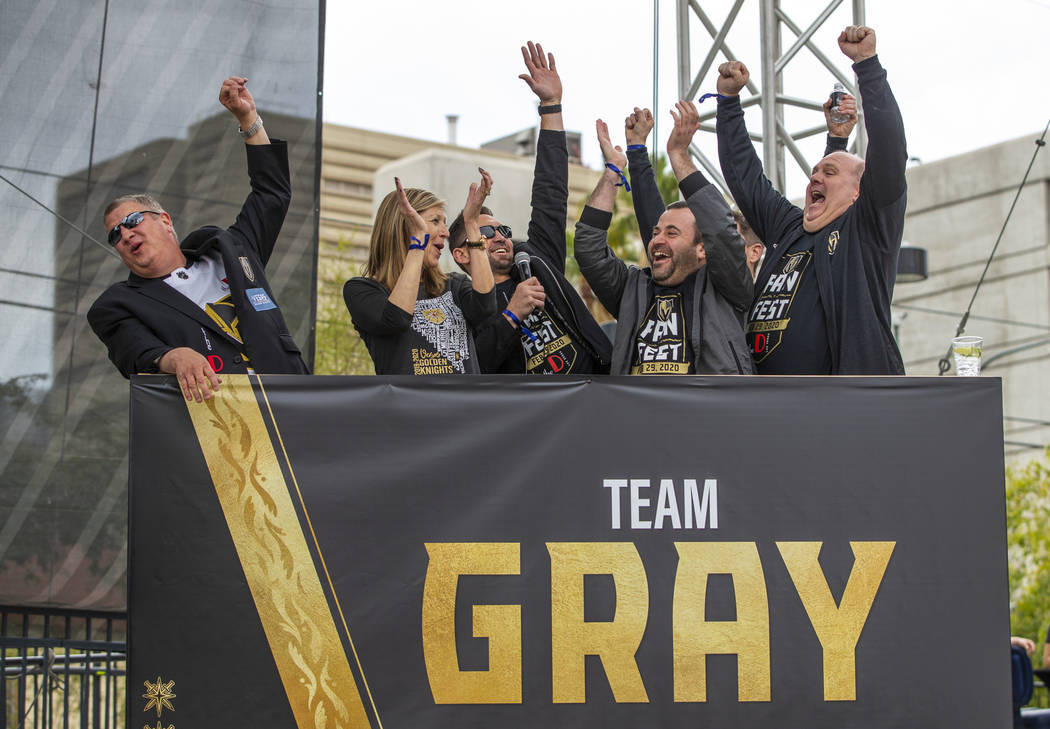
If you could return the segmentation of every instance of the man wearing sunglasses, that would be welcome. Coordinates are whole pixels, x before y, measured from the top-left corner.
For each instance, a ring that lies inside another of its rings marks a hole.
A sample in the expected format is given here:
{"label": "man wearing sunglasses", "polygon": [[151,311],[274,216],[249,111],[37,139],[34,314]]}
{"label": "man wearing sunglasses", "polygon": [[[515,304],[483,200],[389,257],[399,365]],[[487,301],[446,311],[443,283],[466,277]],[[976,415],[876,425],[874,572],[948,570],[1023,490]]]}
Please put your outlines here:
{"label": "man wearing sunglasses", "polygon": [[[521,76],[540,100],[540,128],[532,193],[532,208],[527,242],[515,245],[510,227],[501,224],[490,209],[483,207],[479,220],[494,278],[499,312],[487,319],[474,331],[479,363],[482,373],[521,374],[581,374],[608,373],[612,345],[564,274],[566,255],[565,233],[568,191],[568,154],[561,111],[562,86],[552,54],[544,54],[542,47],[530,42],[522,51],[528,73]],[[449,243],[454,258],[463,268],[467,263],[466,234],[461,215],[451,224]],[[523,278],[514,263],[516,249],[528,253],[531,276]]]}
{"label": "man wearing sunglasses", "polygon": [[269,139],[243,77],[230,77],[221,85],[220,102],[235,116],[246,144],[251,190],[235,222],[228,230],[210,226],[193,231],[180,241],[171,217],[150,194],[124,195],[113,200],[103,213],[109,241],[130,272],[127,280],[110,286],[94,303],[87,314],[90,325],[108,349],[109,357],[126,378],[133,373],[175,373],[186,400],[209,399],[220,384],[220,374],[255,372],[305,374],[309,372],[274,299],[264,271],[281,228],[291,198],[286,142]]}

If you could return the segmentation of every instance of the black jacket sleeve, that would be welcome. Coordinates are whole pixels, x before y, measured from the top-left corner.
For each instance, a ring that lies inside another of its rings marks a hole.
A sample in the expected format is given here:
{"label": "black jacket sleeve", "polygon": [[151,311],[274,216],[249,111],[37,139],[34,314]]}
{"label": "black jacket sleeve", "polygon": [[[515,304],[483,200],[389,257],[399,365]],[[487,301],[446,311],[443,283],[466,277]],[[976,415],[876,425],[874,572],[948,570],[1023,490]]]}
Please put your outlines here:
{"label": "black jacket sleeve", "polygon": [[647,247],[653,235],[653,229],[666,207],[658,186],[646,149],[628,150],[627,155],[632,188],[632,197],[634,209],[643,245]]}
{"label": "black jacket sleeve", "polygon": [[502,371],[507,358],[511,356],[522,356],[522,348],[519,330],[509,322],[500,311],[488,317],[475,328],[474,332],[476,349],[480,368],[482,373],[494,373]]}
{"label": "black jacket sleeve", "polygon": [[725,180],[734,200],[758,237],[768,246],[778,241],[780,231],[785,230],[790,222],[801,217],[802,212],[776,191],[764,174],[763,167],[745,126],[743,109],[737,96],[718,99],[717,120],[717,136],[720,164]]}
{"label": "black jacket sleeve", "polygon": [[106,345],[109,358],[126,379],[133,373],[155,373],[159,371],[157,361],[174,347],[166,343],[130,309],[123,304],[120,298],[113,296],[107,291],[94,302],[87,314],[88,321],[96,335]]}
{"label": "black jacket sleeve", "polygon": [[620,302],[628,279],[628,266],[616,256],[607,243],[608,229],[611,222],[612,213],[586,206],[577,224],[574,248],[574,254],[583,275],[602,305],[615,317],[619,317]]}
{"label": "black jacket sleeve", "polygon": [[848,137],[839,137],[833,136],[829,133],[826,137],[826,146],[824,152],[824,156],[840,151],[847,151],[848,143]]}
{"label": "black jacket sleeve", "polygon": [[[251,190],[229,232],[239,239],[258,256],[264,267],[269,260],[282,227],[291,199],[291,190],[286,141],[272,139],[270,145],[246,145],[247,164]],[[183,248],[194,248],[193,241],[183,241]]]}
{"label": "black jacket sleeve", "polygon": [[897,202],[906,191],[905,171],[907,160],[906,142],[903,121],[900,110],[887,82],[886,72],[880,63],[877,55],[854,64],[860,87],[868,142],[865,158],[866,162],[860,186],[861,196],[868,197],[877,209]]}
{"label": "black jacket sleeve", "polygon": [[568,187],[568,156],[565,133],[557,130],[540,130],[538,141],[531,202],[532,209],[528,230],[528,242],[536,253],[545,257],[552,266],[564,273],[566,257],[566,226]]}
{"label": "black jacket sleeve", "polygon": [[746,262],[745,245],[728,205],[720,192],[697,170],[679,182],[679,186],[694,217],[705,249],[707,273],[710,281],[721,296],[731,303],[738,311],[745,311],[751,306],[753,295],[753,281]]}

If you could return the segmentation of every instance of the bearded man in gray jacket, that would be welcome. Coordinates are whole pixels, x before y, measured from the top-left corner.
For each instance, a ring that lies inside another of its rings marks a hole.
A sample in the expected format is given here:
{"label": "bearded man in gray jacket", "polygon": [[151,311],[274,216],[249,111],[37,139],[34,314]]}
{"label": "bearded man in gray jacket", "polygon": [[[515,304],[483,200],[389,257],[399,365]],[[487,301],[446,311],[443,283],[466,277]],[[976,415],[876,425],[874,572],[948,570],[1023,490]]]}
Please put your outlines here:
{"label": "bearded man in gray jacket", "polygon": [[[744,335],[745,316],[753,297],[752,278],[746,262],[744,245],[730,210],[720,192],[694,167],[687,150],[699,123],[699,114],[692,102],[679,102],[667,148],[668,156],[686,202],[673,203],[659,215],[646,251],[651,267],[639,268],[621,261],[606,243],[617,184],[624,180],[621,173],[627,166],[627,156],[620,147],[612,145],[606,123],[597,121],[598,140],[607,165],[576,227],[574,250],[581,271],[599,300],[618,320],[610,374],[754,374]],[[635,181],[634,195],[656,200],[647,187],[657,185],[651,174]]]}

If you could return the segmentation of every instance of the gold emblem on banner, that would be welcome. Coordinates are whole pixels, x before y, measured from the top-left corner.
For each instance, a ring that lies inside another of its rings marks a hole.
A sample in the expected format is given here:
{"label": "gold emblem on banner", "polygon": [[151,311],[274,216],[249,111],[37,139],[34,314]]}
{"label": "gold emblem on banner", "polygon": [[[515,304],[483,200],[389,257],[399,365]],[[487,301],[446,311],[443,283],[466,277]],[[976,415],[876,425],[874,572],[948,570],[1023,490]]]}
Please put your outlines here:
{"label": "gold emblem on banner", "polygon": [[175,729],[175,726],[172,724],[170,724],[165,728],[159,720],[158,721],[155,727],[151,727],[148,725],[144,725],[143,729]]}
{"label": "gold emblem on banner", "polygon": [[793,272],[798,266],[802,260],[804,254],[796,254],[789,257],[783,268],[782,273],[789,274]]}
{"label": "gold emblem on banner", "polygon": [[830,233],[828,239],[828,251],[829,255],[834,255],[839,239],[839,231],[836,230]]}
{"label": "gold emblem on banner", "polygon": [[160,718],[164,709],[175,711],[174,707],[171,701],[177,695],[172,691],[175,681],[164,682],[159,675],[155,683],[148,681],[143,682],[147,693],[142,694],[142,698],[147,699],[147,701],[144,711],[148,712],[152,709],[156,710],[157,717]]}
{"label": "gold emblem on banner", "polygon": [[436,325],[440,325],[444,323],[446,316],[444,310],[437,308],[432,309],[426,309],[421,312],[424,317],[430,322]]}
{"label": "gold emblem on banner", "polygon": [[[248,374],[224,377],[223,387],[202,404],[186,403],[265,635],[298,727],[367,729],[371,726],[314,562],[287,483]],[[271,421],[279,443],[280,437],[276,421]]]}

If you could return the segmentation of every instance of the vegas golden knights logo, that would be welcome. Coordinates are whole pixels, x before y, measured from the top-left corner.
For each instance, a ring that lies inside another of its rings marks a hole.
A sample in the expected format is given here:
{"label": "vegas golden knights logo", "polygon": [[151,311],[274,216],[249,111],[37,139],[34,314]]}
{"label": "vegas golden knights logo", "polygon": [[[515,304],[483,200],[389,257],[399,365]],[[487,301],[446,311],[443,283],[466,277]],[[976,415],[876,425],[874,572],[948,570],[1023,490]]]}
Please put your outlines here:
{"label": "vegas golden knights logo", "polygon": [[246,257],[244,256],[239,256],[239,261],[244,272],[249,282],[253,283],[255,282],[255,278],[253,270]]}
{"label": "vegas golden knights logo", "polygon": [[445,321],[445,314],[443,310],[439,308],[432,309],[426,309],[421,312],[426,319],[433,324],[440,325]]}
{"label": "vegas golden knights logo", "polygon": [[672,302],[668,299],[660,299],[658,306],[658,316],[661,321],[667,321],[672,311]]}
{"label": "vegas golden knights logo", "polygon": [[793,272],[798,266],[802,260],[804,254],[796,254],[788,258],[788,259],[784,266],[782,273],[789,274]]}
{"label": "vegas golden knights logo", "polygon": [[834,255],[839,239],[839,231],[836,230],[830,233],[828,239],[828,255]]}

